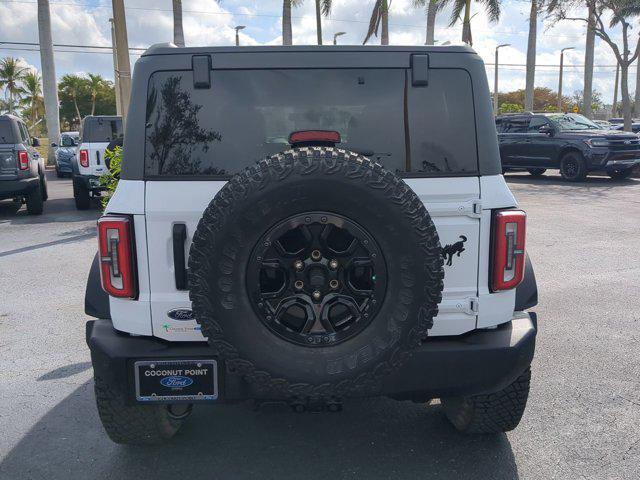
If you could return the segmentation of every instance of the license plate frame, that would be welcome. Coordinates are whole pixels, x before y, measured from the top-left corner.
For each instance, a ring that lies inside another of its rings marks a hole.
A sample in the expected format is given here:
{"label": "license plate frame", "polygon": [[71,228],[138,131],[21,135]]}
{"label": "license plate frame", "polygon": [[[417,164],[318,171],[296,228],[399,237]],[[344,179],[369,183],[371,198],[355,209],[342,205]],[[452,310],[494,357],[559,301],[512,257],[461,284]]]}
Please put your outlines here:
{"label": "license plate frame", "polygon": [[[219,395],[218,382],[218,362],[214,359],[173,359],[169,360],[142,360],[134,362],[135,393],[137,402],[152,403],[192,403],[218,400]],[[149,374],[145,372],[156,372]]]}

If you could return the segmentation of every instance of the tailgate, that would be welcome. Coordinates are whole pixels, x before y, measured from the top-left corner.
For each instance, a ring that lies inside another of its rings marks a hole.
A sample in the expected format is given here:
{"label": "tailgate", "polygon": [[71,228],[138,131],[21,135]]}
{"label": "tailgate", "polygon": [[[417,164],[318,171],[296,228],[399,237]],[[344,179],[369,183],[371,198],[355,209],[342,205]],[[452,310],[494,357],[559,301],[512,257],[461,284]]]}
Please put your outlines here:
{"label": "tailgate", "polygon": [[13,180],[17,178],[17,164],[15,156],[15,150],[12,148],[0,148],[0,180]]}

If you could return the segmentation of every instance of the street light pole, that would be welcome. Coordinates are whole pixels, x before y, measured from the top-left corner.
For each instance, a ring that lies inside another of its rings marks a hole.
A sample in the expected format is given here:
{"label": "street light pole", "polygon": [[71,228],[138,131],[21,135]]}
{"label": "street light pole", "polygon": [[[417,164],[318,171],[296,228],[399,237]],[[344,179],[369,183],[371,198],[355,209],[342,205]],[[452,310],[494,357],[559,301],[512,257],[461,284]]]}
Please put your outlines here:
{"label": "street light pole", "polygon": [[338,32],[334,34],[333,39],[333,45],[337,45],[337,37],[346,34],[346,32]]}
{"label": "street light pole", "polygon": [[564,53],[565,51],[574,49],[574,47],[566,47],[561,50],[560,62],[559,81],[558,91],[557,108],[558,112],[562,112],[562,94],[563,72],[563,67]]}
{"label": "street light pole", "polygon": [[498,50],[502,47],[510,46],[510,44],[501,44],[496,47],[495,51],[494,80],[494,95],[493,93],[494,99],[494,115],[497,115],[499,106],[498,103],[498,77],[499,59],[499,55]]}
{"label": "street light pole", "polygon": [[238,46],[240,45],[239,38],[239,31],[245,28],[247,28],[243,25],[239,25],[235,27],[235,45]]}

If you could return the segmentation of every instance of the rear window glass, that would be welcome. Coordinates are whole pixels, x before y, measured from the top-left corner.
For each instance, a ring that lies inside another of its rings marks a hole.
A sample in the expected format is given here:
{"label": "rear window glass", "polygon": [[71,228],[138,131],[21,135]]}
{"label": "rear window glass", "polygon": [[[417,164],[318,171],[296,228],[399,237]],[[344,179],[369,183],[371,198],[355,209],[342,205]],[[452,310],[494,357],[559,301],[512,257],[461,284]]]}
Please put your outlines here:
{"label": "rear window glass", "polygon": [[15,140],[14,130],[11,122],[3,119],[0,123],[0,143],[16,143]]}
{"label": "rear window glass", "polygon": [[145,160],[146,176],[215,175],[231,175],[267,156],[287,149],[290,133],[303,130],[330,130],[340,132],[340,147],[366,154],[392,171],[430,174],[478,171],[471,81],[465,71],[443,70],[430,72],[429,87],[412,87],[409,82],[405,99],[406,72],[402,69],[285,69],[281,70],[218,70],[212,72],[212,86],[208,89],[194,89],[192,71],[155,72],[150,79],[147,106]]}
{"label": "rear window glass", "polygon": [[121,118],[101,118],[86,118],[82,127],[82,142],[91,143],[108,143],[115,139],[122,137],[123,133],[122,122]]}

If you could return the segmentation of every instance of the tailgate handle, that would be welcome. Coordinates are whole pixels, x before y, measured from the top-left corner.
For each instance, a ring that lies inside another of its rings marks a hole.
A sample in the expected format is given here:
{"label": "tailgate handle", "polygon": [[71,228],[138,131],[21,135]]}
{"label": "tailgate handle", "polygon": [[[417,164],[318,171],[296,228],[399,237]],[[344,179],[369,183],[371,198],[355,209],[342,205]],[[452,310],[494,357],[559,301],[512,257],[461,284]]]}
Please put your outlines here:
{"label": "tailgate handle", "polygon": [[173,253],[174,267],[175,283],[177,290],[187,290],[187,273],[184,248],[186,239],[186,224],[174,224],[172,233],[173,243]]}
{"label": "tailgate handle", "polygon": [[97,165],[100,165],[100,153],[101,152],[97,151],[96,152]]}

